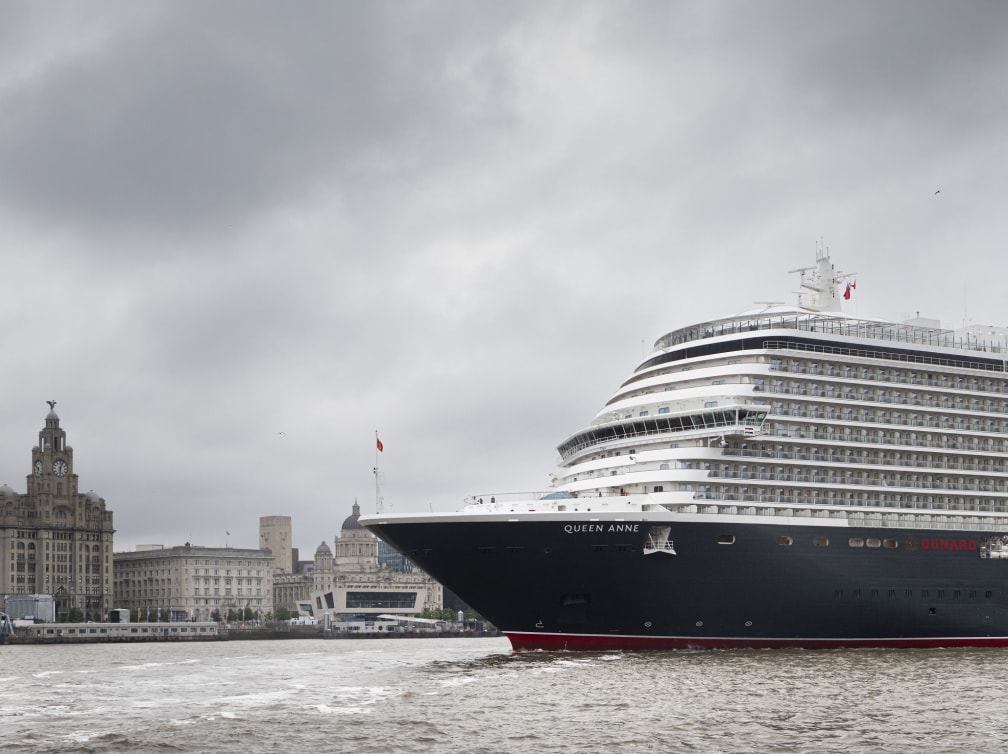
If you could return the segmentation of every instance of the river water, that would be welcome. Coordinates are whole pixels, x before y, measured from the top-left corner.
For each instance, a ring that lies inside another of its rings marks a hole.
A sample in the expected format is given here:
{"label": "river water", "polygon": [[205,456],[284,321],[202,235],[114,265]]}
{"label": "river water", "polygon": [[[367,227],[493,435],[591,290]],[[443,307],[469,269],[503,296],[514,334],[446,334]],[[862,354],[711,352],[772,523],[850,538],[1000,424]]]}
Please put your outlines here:
{"label": "river water", "polygon": [[514,653],[505,638],[446,639],[298,640],[0,647],[0,747],[19,752],[361,752],[773,752],[1000,752],[1008,746],[1008,650],[757,651],[638,653]]}

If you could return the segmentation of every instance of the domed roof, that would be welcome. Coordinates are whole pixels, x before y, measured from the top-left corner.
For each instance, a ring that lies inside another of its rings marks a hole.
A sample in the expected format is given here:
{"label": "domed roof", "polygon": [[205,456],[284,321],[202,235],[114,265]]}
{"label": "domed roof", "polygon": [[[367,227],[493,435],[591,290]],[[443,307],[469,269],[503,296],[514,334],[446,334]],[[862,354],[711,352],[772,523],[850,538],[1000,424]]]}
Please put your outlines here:
{"label": "domed roof", "polygon": [[343,531],[354,530],[363,530],[364,528],[359,522],[360,511],[359,504],[355,501],[352,510],[352,514],[345,519],[341,528]]}
{"label": "domed roof", "polygon": [[16,497],[17,493],[7,484],[2,484],[4,485],[0,485],[0,497]]}
{"label": "domed roof", "polygon": [[92,490],[90,490],[85,495],[86,499],[92,502],[100,502],[101,500],[100,496]]}
{"label": "domed roof", "polygon": [[324,540],[316,550],[315,554],[316,556],[323,555],[327,555],[331,556],[332,552]]}

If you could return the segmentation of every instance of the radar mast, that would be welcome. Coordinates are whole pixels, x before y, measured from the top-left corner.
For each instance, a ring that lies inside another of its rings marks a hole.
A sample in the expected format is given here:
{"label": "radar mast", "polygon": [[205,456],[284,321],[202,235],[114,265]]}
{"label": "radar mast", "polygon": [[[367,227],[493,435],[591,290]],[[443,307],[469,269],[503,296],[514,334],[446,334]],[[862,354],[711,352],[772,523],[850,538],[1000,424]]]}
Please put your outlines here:
{"label": "radar mast", "polygon": [[816,265],[789,271],[789,273],[800,273],[800,284],[804,291],[797,292],[799,307],[819,312],[841,312],[841,298],[850,298],[846,288],[844,294],[840,294],[840,286],[854,277],[855,273],[844,273],[836,270],[830,259],[828,250],[821,246],[816,251]]}

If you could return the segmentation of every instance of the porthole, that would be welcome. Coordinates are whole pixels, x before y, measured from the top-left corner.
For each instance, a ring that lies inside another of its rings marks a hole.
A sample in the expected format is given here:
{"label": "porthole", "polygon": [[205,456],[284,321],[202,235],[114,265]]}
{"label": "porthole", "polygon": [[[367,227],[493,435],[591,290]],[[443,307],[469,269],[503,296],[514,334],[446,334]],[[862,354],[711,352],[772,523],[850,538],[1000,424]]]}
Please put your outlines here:
{"label": "porthole", "polygon": [[717,543],[723,545],[731,545],[735,543],[735,536],[728,534],[723,534],[718,536]]}
{"label": "porthole", "polygon": [[818,536],[813,539],[814,546],[819,547],[826,547],[829,545],[829,541],[828,537],[822,536]]}
{"label": "porthole", "polygon": [[864,546],[864,540],[861,538],[853,537],[849,539],[849,546],[853,548],[860,548]]}
{"label": "porthole", "polygon": [[793,543],[793,537],[784,535],[777,537],[777,544],[781,546],[791,546]]}
{"label": "porthole", "polygon": [[870,538],[865,541],[868,548],[879,548],[881,545],[881,541],[876,538]]}
{"label": "porthole", "polygon": [[883,547],[889,549],[894,549],[898,548],[898,540],[894,539],[883,539]]}

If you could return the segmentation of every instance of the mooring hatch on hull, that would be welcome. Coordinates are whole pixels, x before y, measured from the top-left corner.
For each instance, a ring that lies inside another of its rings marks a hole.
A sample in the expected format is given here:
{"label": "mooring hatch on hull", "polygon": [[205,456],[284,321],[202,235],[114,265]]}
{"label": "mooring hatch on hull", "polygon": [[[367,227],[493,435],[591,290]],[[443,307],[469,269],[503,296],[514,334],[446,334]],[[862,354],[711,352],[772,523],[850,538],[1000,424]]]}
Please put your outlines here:
{"label": "mooring hatch on hull", "polygon": [[661,554],[675,555],[677,554],[669,537],[671,530],[671,526],[651,526],[648,533],[643,550],[644,555]]}

